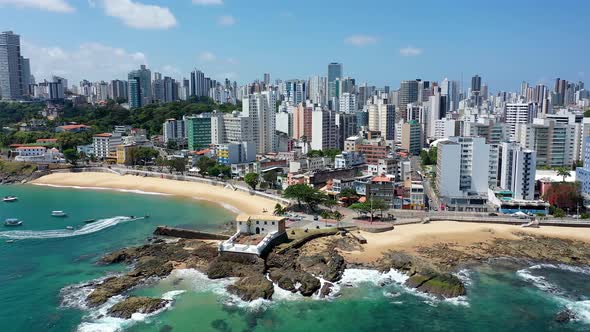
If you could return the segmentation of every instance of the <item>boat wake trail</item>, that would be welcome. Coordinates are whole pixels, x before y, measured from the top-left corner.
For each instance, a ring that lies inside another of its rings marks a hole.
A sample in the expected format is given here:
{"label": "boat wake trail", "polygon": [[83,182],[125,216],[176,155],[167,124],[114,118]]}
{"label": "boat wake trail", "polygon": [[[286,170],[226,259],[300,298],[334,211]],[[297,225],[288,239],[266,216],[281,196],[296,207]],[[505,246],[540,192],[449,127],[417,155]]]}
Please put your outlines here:
{"label": "boat wake trail", "polygon": [[73,231],[67,230],[56,230],[34,231],[10,231],[0,232],[0,238],[13,239],[13,240],[36,239],[41,239],[64,238],[85,235],[97,232],[117,225],[121,223],[141,219],[144,217],[138,218],[134,218],[119,216],[110,218],[98,220],[94,223],[88,224],[81,228]]}

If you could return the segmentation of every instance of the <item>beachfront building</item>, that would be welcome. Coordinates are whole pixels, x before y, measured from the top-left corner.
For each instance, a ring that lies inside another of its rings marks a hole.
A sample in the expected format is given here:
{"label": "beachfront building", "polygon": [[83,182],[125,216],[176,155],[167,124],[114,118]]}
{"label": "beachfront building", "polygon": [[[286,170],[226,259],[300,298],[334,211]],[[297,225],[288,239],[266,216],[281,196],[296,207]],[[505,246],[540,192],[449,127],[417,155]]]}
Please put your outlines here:
{"label": "beachfront building", "polygon": [[103,133],[93,136],[93,150],[95,157],[101,159],[112,158],[116,158],[117,146],[121,145],[122,141],[122,137],[120,133]]}
{"label": "beachfront building", "polygon": [[186,140],[187,135],[186,122],[188,122],[184,119],[177,120],[173,118],[166,120],[163,125],[163,131],[164,143],[175,142],[182,145]]}
{"label": "beachfront building", "polygon": [[530,200],[534,199],[535,187],[536,165],[536,151],[524,149],[516,143],[502,143],[501,147],[500,186],[503,189],[508,190],[514,193],[514,198],[521,200]]}
{"label": "beachfront building", "polygon": [[590,135],[584,138],[583,165],[583,167],[576,168],[576,177],[580,184],[580,190],[585,200],[590,200]]}
{"label": "beachfront building", "polygon": [[186,120],[187,131],[188,149],[194,151],[208,148],[211,143],[212,145],[212,120],[210,114],[201,114],[201,115],[190,117]]}
{"label": "beachfront building", "polygon": [[16,154],[15,161],[22,162],[40,163],[44,164],[49,163],[60,163],[65,162],[63,155],[60,151],[55,148],[48,149],[48,148],[41,146],[22,146],[15,149]]}
{"label": "beachfront building", "polygon": [[438,143],[438,151],[436,175],[436,183],[439,194],[445,204],[446,209],[458,211],[486,211],[486,207],[489,181],[490,157],[490,146],[485,143],[485,139],[480,137],[449,137],[449,139]]}
{"label": "beachfront building", "polygon": [[269,215],[250,215],[240,214],[236,219],[236,233],[229,239],[221,243],[218,248],[221,254],[225,252],[260,256],[274,245],[283,241],[286,236],[285,218]]}

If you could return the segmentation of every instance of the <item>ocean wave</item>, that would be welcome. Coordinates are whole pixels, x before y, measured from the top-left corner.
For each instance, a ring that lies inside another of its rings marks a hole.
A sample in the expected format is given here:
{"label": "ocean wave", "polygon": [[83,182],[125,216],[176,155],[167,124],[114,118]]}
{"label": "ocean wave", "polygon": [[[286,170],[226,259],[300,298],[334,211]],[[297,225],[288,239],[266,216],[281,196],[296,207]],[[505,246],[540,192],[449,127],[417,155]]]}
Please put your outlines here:
{"label": "ocean wave", "polygon": [[471,276],[471,272],[467,269],[463,269],[454,274],[456,277],[460,279],[463,284],[467,286],[471,286],[473,282]]}
{"label": "ocean wave", "polygon": [[590,275],[590,267],[584,266],[576,266],[564,264],[538,264],[533,266],[529,267],[530,270],[547,269],[557,269],[571,272]]}
{"label": "ocean wave", "polygon": [[555,285],[548,281],[545,277],[532,274],[532,270],[538,269],[533,267],[519,270],[516,273],[520,278],[532,284],[540,290],[555,294],[559,294],[559,288]]}
{"label": "ocean wave", "polygon": [[145,191],[133,189],[122,189],[118,188],[100,187],[83,186],[63,185],[48,184],[40,183],[32,183],[33,185],[40,186],[56,188],[64,188],[84,190],[99,190],[103,191],[104,190],[121,192],[126,193],[131,193],[144,195],[167,196],[172,196],[174,195],[164,193],[156,192]]}
{"label": "ocean wave", "polygon": [[79,229],[73,230],[56,230],[34,231],[10,231],[0,232],[0,238],[4,238],[17,240],[32,239],[42,239],[65,238],[91,234],[117,225],[121,223],[135,220],[144,219],[143,217],[137,218],[133,218],[121,216],[113,217],[112,218],[102,219],[86,225]]}

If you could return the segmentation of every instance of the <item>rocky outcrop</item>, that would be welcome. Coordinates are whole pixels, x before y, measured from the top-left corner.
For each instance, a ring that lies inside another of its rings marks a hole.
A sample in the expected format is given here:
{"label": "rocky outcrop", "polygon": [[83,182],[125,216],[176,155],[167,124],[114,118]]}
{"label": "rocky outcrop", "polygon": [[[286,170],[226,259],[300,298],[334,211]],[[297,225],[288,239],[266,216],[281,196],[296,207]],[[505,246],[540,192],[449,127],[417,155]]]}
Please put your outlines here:
{"label": "rocky outcrop", "polygon": [[231,277],[245,277],[253,275],[263,275],[265,270],[264,260],[254,255],[243,255],[231,253],[225,253],[215,258],[209,265],[207,271],[207,276],[211,279],[217,279]]}
{"label": "rocky outcrop", "polygon": [[452,298],[465,295],[466,291],[462,281],[452,274],[435,272],[427,272],[425,273],[418,273],[413,275],[406,281],[406,285],[422,292],[434,295],[438,297],[447,298]]}
{"label": "rocky outcrop", "polygon": [[311,296],[320,289],[321,285],[320,281],[312,275],[303,271],[291,269],[272,268],[274,269],[269,270],[269,278],[281,288],[295,293],[298,291],[304,296]]}
{"label": "rocky outcrop", "polygon": [[466,291],[463,282],[458,278],[452,274],[438,269],[417,257],[404,252],[399,252],[391,251],[384,254],[384,256],[379,262],[379,268],[383,271],[387,271],[394,269],[402,272],[411,277],[406,282],[407,286],[432,295],[442,298],[450,298],[465,295]]}
{"label": "rocky outcrop", "polygon": [[261,274],[253,274],[242,278],[234,284],[227,287],[227,290],[231,293],[238,296],[240,298],[245,301],[252,301],[260,298],[270,300],[274,292],[274,287],[272,283]]}
{"label": "rocky outcrop", "polygon": [[308,256],[300,256],[297,261],[302,270],[322,277],[326,280],[333,282],[335,282],[341,279],[346,265],[343,257],[334,251],[333,252]]}
{"label": "rocky outcrop", "polygon": [[105,279],[103,283],[99,284],[95,290],[87,297],[87,303],[92,306],[97,306],[105,303],[110,297],[121,294],[126,291],[136,286],[142,279],[141,277],[133,277],[125,275],[123,276],[113,277]]}
{"label": "rocky outcrop", "polygon": [[576,314],[569,309],[565,308],[565,309],[561,311],[555,316],[554,320],[559,323],[567,323],[571,321],[576,319]]}
{"label": "rocky outcrop", "polygon": [[135,313],[140,313],[147,314],[152,313],[165,307],[170,301],[168,300],[151,298],[147,297],[130,297],[125,300],[116,304],[108,310],[108,314],[114,317],[129,319]]}

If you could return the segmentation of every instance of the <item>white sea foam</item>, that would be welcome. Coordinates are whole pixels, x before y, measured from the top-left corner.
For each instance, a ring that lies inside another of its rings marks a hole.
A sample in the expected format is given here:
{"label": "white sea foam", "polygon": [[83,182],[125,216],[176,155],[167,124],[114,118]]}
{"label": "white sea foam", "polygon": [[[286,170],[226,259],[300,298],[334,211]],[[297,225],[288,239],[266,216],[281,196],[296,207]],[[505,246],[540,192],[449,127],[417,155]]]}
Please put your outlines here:
{"label": "white sea foam", "polygon": [[457,277],[462,281],[464,285],[468,286],[472,285],[471,273],[470,271],[466,269],[463,269],[454,274]]}
{"label": "white sea foam", "polygon": [[444,303],[456,305],[469,307],[470,305],[466,296],[457,296],[459,297],[449,298],[444,300]]}
{"label": "white sea foam", "polygon": [[[531,273],[531,268],[522,269],[517,271],[516,274],[522,279],[526,281],[530,282],[536,287],[544,291],[552,293],[559,293],[558,287],[554,285],[550,282],[544,277],[535,275]],[[539,269],[533,266],[532,270]]]}
{"label": "white sea foam", "polygon": [[346,269],[343,274],[342,279],[338,283],[339,285],[346,286],[357,286],[361,284],[368,283],[376,285],[381,285],[385,283],[389,283],[394,282],[394,283],[403,284],[409,277],[403,273],[396,270],[392,269],[388,272],[382,273],[376,270],[362,269]]}
{"label": "white sea foam", "polygon": [[0,238],[14,239],[18,240],[29,239],[41,239],[64,238],[85,235],[101,231],[107,228],[115,226],[121,223],[140,219],[144,218],[133,218],[121,216],[103,219],[102,219],[86,225],[79,229],[71,231],[72,230],[56,230],[34,231],[10,231],[0,232]]}
{"label": "white sea foam", "polygon": [[568,271],[576,273],[578,273],[590,275],[590,267],[584,266],[575,266],[564,264],[540,264],[532,266],[528,269],[532,270],[545,269],[556,269]]}
{"label": "white sea foam", "polygon": [[160,298],[171,301],[167,305],[160,309],[149,314],[137,313],[132,314],[131,319],[125,319],[109,316],[108,311],[112,306],[124,300],[126,298],[120,295],[110,298],[106,303],[91,311],[83,318],[84,321],[79,325],[77,330],[80,332],[111,332],[120,331],[139,322],[145,321],[151,317],[155,316],[172,307],[173,301],[177,296],[185,292],[185,290],[175,290],[164,293]]}
{"label": "white sea foam", "polygon": [[103,187],[92,187],[78,186],[60,185],[50,184],[36,183],[32,183],[33,185],[57,188],[64,188],[84,190],[104,190],[121,192],[128,193],[132,193],[144,195],[168,196],[172,196],[174,195],[163,193],[157,192],[153,192],[131,189],[123,189]]}
{"label": "white sea foam", "polygon": [[208,202],[213,203],[219,205],[225,209],[233,213],[238,214],[242,213],[242,211],[238,208],[234,206],[224,202],[220,201],[216,201],[201,197],[192,197],[196,200]]}

